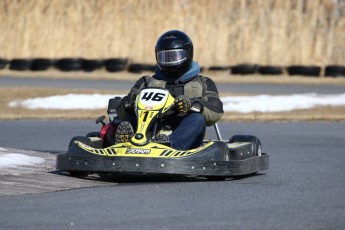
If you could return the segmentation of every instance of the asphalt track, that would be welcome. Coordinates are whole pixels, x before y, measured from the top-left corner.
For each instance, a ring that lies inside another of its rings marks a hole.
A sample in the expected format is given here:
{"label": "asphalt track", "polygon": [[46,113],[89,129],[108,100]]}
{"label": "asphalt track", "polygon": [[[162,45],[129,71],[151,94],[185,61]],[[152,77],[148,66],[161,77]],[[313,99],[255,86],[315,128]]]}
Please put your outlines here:
{"label": "asphalt track", "polygon": [[[258,136],[263,144],[263,150],[270,154],[270,169],[255,176],[236,180],[211,182],[202,178],[186,180],[174,180],[166,178],[147,178],[143,180],[136,178],[126,181],[101,183],[97,181],[74,179],[73,183],[80,184],[87,188],[21,195],[0,196],[0,229],[157,229],[344,229],[345,221],[345,177],[343,171],[345,167],[345,123],[312,122],[284,123],[219,123],[224,138],[237,134],[250,134]],[[51,121],[22,120],[18,121],[0,121],[0,147],[41,151],[55,154],[65,151],[70,138],[76,135],[82,135],[99,128],[93,121]],[[333,94],[344,93],[344,86],[324,86],[252,84],[219,84],[218,89],[223,92],[266,94],[318,93],[323,94]],[[130,87],[134,82],[41,79],[17,78],[2,78],[0,80],[0,86],[27,86],[96,89],[107,89],[122,90]],[[49,184],[52,177],[65,181],[70,180],[65,176],[50,173],[36,174],[43,187]],[[210,138],[215,137],[211,129],[208,134]],[[9,186],[12,182],[5,181]]]}
{"label": "asphalt track", "polygon": [[[89,89],[112,90],[129,90],[134,84],[134,82],[128,81],[104,80],[78,80],[74,79],[34,78],[26,77],[28,78],[16,77],[0,77],[0,86],[23,86],[46,87],[77,89]],[[281,84],[269,84],[239,83],[223,83],[217,85],[219,92],[243,93],[258,94],[270,94],[274,95],[289,94],[312,93],[325,94],[340,94],[345,92],[345,86],[339,85],[303,85],[291,84],[285,85]]]}
{"label": "asphalt track", "polygon": [[[344,149],[345,137],[345,123],[302,122],[296,123],[281,123],[219,123],[224,138],[236,134],[253,134],[261,139],[264,151],[270,154],[270,169],[255,176],[236,180],[210,182],[202,179],[190,180],[151,179],[141,180],[137,179],[119,183],[114,182],[104,186],[63,191],[11,196],[0,196],[0,229],[151,229],[345,229],[345,187],[344,183],[345,153]],[[65,151],[68,141],[72,136],[86,133],[97,128],[93,121],[47,121],[21,120],[21,121],[0,121],[0,146],[5,147],[57,152]],[[209,130],[209,137],[215,136]]]}

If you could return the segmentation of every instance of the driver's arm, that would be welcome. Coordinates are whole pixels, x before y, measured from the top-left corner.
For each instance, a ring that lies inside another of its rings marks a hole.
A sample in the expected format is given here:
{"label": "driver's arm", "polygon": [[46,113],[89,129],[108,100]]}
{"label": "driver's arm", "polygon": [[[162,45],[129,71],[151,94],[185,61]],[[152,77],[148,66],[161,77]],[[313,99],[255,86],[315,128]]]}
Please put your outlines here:
{"label": "driver's arm", "polygon": [[131,116],[135,116],[134,109],[134,105],[136,97],[141,89],[145,86],[145,81],[144,77],[141,77],[134,85],[131,89],[127,96],[123,97],[120,104],[117,108],[117,113],[120,119],[123,120],[129,120],[127,119]]}
{"label": "driver's arm", "polygon": [[205,117],[206,123],[209,127],[219,121],[224,112],[223,109],[223,104],[219,97],[218,91],[214,81],[207,77],[205,77],[206,90],[205,90],[203,95],[200,101],[201,101],[202,107],[203,107],[202,114]]}

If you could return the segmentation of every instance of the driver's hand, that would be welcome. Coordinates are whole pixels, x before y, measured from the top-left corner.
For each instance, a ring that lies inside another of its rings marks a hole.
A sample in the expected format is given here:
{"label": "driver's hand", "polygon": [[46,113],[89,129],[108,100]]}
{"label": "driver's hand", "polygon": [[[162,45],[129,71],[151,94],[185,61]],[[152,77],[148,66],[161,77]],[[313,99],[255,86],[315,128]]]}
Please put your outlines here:
{"label": "driver's hand", "polygon": [[191,98],[189,98],[183,95],[180,95],[175,98],[175,104],[177,111],[181,112],[185,112],[186,113],[190,111],[192,106],[192,102]]}
{"label": "driver's hand", "polygon": [[136,97],[138,94],[138,90],[136,89],[132,89],[128,95],[123,98],[124,106],[126,110],[130,110],[134,109],[134,105],[135,103]]}

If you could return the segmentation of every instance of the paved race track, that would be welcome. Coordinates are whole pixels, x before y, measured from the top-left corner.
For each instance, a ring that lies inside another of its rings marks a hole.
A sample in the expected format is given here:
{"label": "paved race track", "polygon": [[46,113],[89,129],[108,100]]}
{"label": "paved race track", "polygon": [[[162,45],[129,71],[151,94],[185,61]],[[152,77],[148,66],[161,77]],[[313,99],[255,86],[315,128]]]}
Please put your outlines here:
{"label": "paved race track", "polygon": [[[219,92],[243,93],[260,94],[272,94],[272,95],[309,93],[328,94],[340,94],[345,92],[345,86],[341,85],[307,85],[289,84],[285,85],[275,84],[254,84],[248,83],[244,84],[238,83],[221,83],[223,84],[216,84]],[[58,79],[31,78],[29,77],[25,78],[11,77],[0,77],[0,86],[24,86],[47,87],[78,89],[90,89],[113,90],[129,90],[134,84],[134,82],[126,81],[104,80],[98,80],[96,81],[92,80]]]}
{"label": "paved race track", "polygon": [[[345,123],[300,122],[302,123],[219,123],[224,137],[229,137],[234,134],[253,134],[261,139],[264,151],[270,154],[270,169],[255,176],[237,180],[210,182],[202,179],[177,181],[163,180],[130,181],[125,183],[112,183],[108,186],[44,193],[10,196],[0,196],[0,229],[162,229],[344,229],[345,223],[345,177],[344,173],[345,165]],[[64,151],[70,138],[75,135],[84,134],[98,128],[92,121],[0,121],[0,146],[5,147],[57,152]]]}

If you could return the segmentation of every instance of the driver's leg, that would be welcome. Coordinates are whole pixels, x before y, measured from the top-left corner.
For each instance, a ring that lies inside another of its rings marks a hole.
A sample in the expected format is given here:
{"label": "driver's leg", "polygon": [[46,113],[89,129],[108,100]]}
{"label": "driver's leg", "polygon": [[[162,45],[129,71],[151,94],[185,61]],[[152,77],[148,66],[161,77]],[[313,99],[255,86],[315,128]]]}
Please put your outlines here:
{"label": "driver's leg", "polygon": [[202,145],[202,144],[206,129],[206,122],[204,117],[199,113],[191,113],[182,119],[182,120],[178,126],[172,133],[169,137],[169,141],[171,141],[173,149],[174,148],[180,150],[186,150],[198,147]]}

